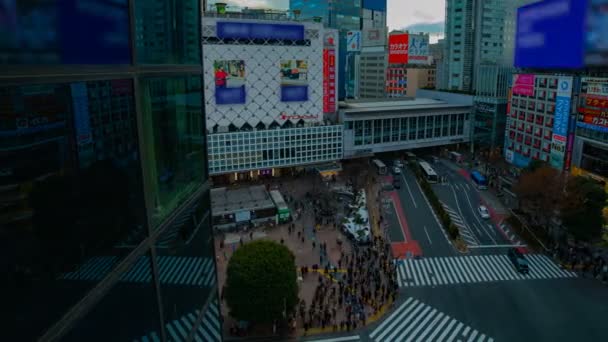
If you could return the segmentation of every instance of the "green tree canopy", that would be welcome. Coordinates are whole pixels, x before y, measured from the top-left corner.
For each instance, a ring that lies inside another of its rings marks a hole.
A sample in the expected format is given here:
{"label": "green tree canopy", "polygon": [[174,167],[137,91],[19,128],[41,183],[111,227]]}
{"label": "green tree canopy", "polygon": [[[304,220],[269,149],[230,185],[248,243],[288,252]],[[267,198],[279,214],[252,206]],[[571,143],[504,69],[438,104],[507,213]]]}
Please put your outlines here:
{"label": "green tree canopy", "polygon": [[244,320],[257,323],[271,323],[275,320],[283,319],[283,312],[287,315],[292,313],[298,301],[298,293],[297,276],[294,256],[288,248],[275,242],[261,240],[245,244],[237,250],[231,258],[228,265],[226,286],[224,296],[230,309],[230,315],[239,320]]}
{"label": "green tree canopy", "polygon": [[605,205],[606,195],[605,190],[593,180],[586,177],[574,177],[569,179],[566,188],[566,193],[562,202],[561,213],[562,223],[570,234],[577,240],[582,241],[589,241],[600,236],[602,230],[603,220],[602,210]]}

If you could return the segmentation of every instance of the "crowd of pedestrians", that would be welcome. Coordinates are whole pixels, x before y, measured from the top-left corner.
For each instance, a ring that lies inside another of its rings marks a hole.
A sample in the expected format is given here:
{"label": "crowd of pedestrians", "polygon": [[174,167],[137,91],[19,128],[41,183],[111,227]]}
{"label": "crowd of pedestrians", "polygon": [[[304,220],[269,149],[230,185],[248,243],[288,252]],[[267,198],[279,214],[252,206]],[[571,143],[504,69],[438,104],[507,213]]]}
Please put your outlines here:
{"label": "crowd of pedestrians", "polygon": [[315,289],[313,298],[309,306],[302,300],[298,308],[298,317],[305,332],[312,328],[330,328],[334,331],[349,331],[364,325],[369,317],[379,312],[383,305],[394,301],[398,288],[396,280],[396,269],[390,254],[390,246],[382,237],[375,237],[370,246],[364,247],[353,246],[352,255],[342,252],[336,265],[330,265],[326,253],[326,245],[320,245],[322,263],[320,268],[315,264],[312,270],[319,273],[310,273],[306,266],[301,269],[303,276],[308,277],[318,277],[318,283]]}
{"label": "crowd of pedestrians", "polygon": [[590,276],[603,282],[608,283],[608,263],[605,259],[598,255],[594,257],[590,251],[577,249],[572,247],[568,248],[563,248],[555,247],[553,251],[553,257],[561,261],[561,264],[568,268],[578,271],[583,276]]}

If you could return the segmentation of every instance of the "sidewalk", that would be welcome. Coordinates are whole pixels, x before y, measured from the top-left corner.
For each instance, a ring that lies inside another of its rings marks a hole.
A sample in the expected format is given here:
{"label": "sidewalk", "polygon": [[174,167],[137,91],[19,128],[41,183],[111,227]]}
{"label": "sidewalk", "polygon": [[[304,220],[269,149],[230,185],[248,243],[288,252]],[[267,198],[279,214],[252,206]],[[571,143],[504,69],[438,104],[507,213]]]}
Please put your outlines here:
{"label": "sidewalk", "polygon": [[[300,215],[293,221],[293,228],[291,223],[268,228],[257,228],[252,231],[226,234],[215,236],[218,282],[221,295],[226,279],[226,270],[231,256],[240,245],[256,239],[268,239],[282,243],[294,253],[298,270],[299,295],[306,313],[313,312],[313,317],[306,320],[312,323],[308,330],[307,335],[347,330],[340,327],[340,323],[349,322],[348,310],[352,308],[351,312],[366,318],[366,324],[372,322],[390,307],[392,301],[377,301],[365,302],[359,298],[369,298],[369,294],[363,292],[363,287],[358,286],[356,291],[344,295],[345,301],[344,305],[337,306],[337,298],[329,294],[338,289],[337,281],[348,277],[348,261],[352,262],[354,253],[350,242],[339,229],[340,212],[348,203],[335,200],[328,205],[317,203],[329,193],[332,184],[328,187],[314,174],[294,178],[273,180],[289,203],[292,214],[301,208]],[[235,326],[236,321],[228,315],[229,309],[223,299],[221,307],[224,320],[223,328],[225,336],[231,336],[230,328]],[[379,271],[378,262],[375,257],[366,259],[371,263],[369,267],[351,267],[356,277],[365,272]],[[301,336],[304,332],[304,321],[299,314],[300,309],[296,308],[298,313],[295,322],[295,330],[290,336]],[[247,333],[247,337],[264,336],[272,336],[272,327],[263,327]],[[319,306],[329,311],[331,318],[321,325],[323,320],[317,317]],[[320,209],[336,210],[335,215],[322,217],[320,213]],[[379,278],[384,284],[389,279],[380,271]],[[346,183],[348,178],[338,176],[337,184]],[[359,247],[359,256],[370,248]],[[308,268],[308,272],[301,273],[302,266]],[[313,271],[314,264],[318,266],[318,272]],[[322,243],[326,246],[324,250],[320,249]],[[353,318],[353,330],[356,320]],[[375,207],[371,204],[370,211]],[[358,183],[362,186],[366,183]]]}

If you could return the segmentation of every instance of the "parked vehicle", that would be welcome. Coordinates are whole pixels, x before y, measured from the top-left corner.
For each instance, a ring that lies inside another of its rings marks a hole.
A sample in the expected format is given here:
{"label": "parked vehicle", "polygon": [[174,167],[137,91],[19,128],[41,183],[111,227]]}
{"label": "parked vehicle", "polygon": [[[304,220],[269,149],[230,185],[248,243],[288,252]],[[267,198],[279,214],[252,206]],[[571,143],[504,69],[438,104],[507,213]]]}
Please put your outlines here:
{"label": "parked vehicle", "polygon": [[398,167],[397,166],[393,167],[393,171],[392,169],[394,175],[400,175],[401,173],[401,169]]}
{"label": "parked vehicle", "polygon": [[400,189],[400,179],[398,178],[394,178],[392,184],[395,189]]}

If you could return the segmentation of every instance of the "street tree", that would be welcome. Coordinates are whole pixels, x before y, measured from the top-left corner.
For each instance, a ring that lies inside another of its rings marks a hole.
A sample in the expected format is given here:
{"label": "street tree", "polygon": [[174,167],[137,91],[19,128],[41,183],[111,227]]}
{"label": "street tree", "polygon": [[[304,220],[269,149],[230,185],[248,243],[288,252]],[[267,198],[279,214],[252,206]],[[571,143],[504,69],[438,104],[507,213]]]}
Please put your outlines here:
{"label": "street tree", "polygon": [[224,296],[230,309],[230,315],[236,319],[257,323],[267,324],[282,320],[287,317],[293,312],[298,301],[298,292],[297,277],[294,254],[286,247],[273,241],[260,240],[248,243],[239,248],[230,259],[227,270],[227,278]]}
{"label": "street tree", "polygon": [[521,175],[513,190],[518,197],[520,204],[520,209],[531,217],[536,224],[546,226],[554,216],[557,209],[559,209],[558,204],[563,195],[564,185],[564,179],[561,172],[547,165],[543,165],[531,171],[529,170]]}
{"label": "street tree", "polygon": [[568,232],[578,241],[589,241],[594,239],[600,237],[604,220],[602,211],[606,200],[606,194],[603,188],[594,181],[585,177],[571,177],[567,182],[565,194],[560,209],[562,223]]}

